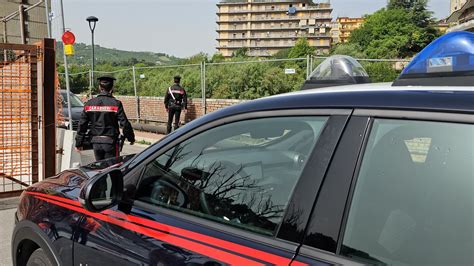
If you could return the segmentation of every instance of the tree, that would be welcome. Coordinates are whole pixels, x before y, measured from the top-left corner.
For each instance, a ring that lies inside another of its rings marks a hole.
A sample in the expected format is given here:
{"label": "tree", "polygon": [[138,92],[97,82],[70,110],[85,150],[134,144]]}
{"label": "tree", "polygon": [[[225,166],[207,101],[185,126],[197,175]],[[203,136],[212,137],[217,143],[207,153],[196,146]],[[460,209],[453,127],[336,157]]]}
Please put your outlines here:
{"label": "tree", "polygon": [[417,0],[390,0],[388,3],[387,8],[390,9],[410,9],[413,7],[414,3]]}
{"label": "tree", "polygon": [[360,28],[353,31],[350,38],[350,43],[355,44],[360,46],[365,54],[370,58],[402,58],[411,57],[417,53],[434,40],[438,36],[437,32],[430,27],[422,27],[413,22],[414,13],[401,8],[389,8],[387,9],[382,9],[367,17],[365,22]]}
{"label": "tree", "polygon": [[332,48],[331,54],[334,55],[347,55],[356,58],[366,58],[367,56],[360,45],[351,43],[341,43]]}
{"label": "tree", "polygon": [[434,13],[427,9],[428,0],[390,0],[387,6],[388,9],[402,9],[410,13],[412,18],[412,22],[416,24],[417,26],[422,27],[428,27],[433,21],[432,17]]}
{"label": "tree", "polygon": [[290,49],[283,49],[279,50],[275,55],[272,56],[276,59],[285,59],[289,57]]}
{"label": "tree", "polygon": [[213,63],[217,63],[225,61],[225,57],[221,54],[220,53],[216,53],[212,56],[211,61]]}
{"label": "tree", "polygon": [[362,62],[363,67],[364,67],[368,74],[372,82],[392,82],[399,76],[400,72],[401,71],[397,71],[394,67],[394,63],[390,62]]}
{"label": "tree", "polygon": [[204,61],[207,62],[208,62],[208,55],[205,53],[201,52],[197,54],[192,56],[186,60],[185,59],[185,64],[198,64]]}
{"label": "tree", "polygon": [[307,55],[311,55],[315,53],[316,48],[311,46],[306,38],[301,38],[296,42],[295,46],[290,49],[288,56],[291,58],[295,58],[306,57]]}
{"label": "tree", "polygon": [[249,48],[243,47],[241,48],[240,48],[234,52],[232,56],[235,57],[239,58],[246,57],[247,57],[248,49]]}
{"label": "tree", "polygon": [[434,21],[432,15],[433,17],[433,12],[429,11],[427,8],[427,0],[417,0],[413,5],[412,10],[411,8],[412,21],[419,27],[425,28],[430,31],[434,33],[435,29],[429,26],[432,25]]}

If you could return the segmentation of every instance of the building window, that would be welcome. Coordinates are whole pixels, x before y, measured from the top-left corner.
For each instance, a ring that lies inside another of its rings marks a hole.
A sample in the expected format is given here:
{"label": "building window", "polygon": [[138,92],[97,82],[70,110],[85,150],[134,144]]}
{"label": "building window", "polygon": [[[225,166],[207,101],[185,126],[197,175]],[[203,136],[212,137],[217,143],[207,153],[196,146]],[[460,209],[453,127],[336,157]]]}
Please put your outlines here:
{"label": "building window", "polygon": [[234,32],[233,37],[234,38],[236,38],[236,34]]}
{"label": "building window", "polygon": [[306,7],[306,4],[304,3],[303,2],[302,7]]}
{"label": "building window", "polygon": [[271,6],[271,10],[275,10],[275,6]]}
{"label": "building window", "polygon": [[242,38],[245,38],[245,33],[242,33]]}

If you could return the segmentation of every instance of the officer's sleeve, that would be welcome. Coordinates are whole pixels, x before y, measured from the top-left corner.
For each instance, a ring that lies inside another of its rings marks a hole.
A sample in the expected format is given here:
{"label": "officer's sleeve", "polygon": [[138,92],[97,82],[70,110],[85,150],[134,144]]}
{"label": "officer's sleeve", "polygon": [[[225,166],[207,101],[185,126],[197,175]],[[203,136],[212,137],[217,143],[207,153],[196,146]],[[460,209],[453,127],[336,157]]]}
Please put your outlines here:
{"label": "officer's sleeve", "polygon": [[76,141],[75,146],[77,147],[81,147],[83,146],[83,142],[87,132],[89,123],[89,118],[87,114],[84,109],[81,114],[81,117],[79,121],[78,129],[76,137]]}
{"label": "officer's sleeve", "polygon": [[187,109],[187,94],[185,89],[183,88],[184,93],[183,96],[183,104],[185,109]]}
{"label": "officer's sleeve", "polygon": [[170,95],[169,90],[166,90],[164,101],[165,108],[168,109],[169,105]]}
{"label": "officer's sleeve", "polygon": [[125,113],[122,103],[119,100],[119,104],[117,114],[118,119],[121,129],[122,127],[123,134],[127,139],[130,142],[135,142],[135,138],[134,131]]}

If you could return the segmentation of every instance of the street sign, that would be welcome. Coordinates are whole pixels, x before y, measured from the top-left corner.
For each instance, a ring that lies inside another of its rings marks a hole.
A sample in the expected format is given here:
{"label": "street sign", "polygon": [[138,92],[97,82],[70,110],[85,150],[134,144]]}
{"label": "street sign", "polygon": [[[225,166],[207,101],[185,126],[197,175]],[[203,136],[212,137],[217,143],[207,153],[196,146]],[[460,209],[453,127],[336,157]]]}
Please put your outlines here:
{"label": "street sign", "polygon": [[294,69],[285,69],[285,74],[295,74],[296,72],[296,70]]}
{"label": "street sign", "polygon": [[64,45],[64,51],[67,56],[75,55],[74,54],[74,49],[73,45],[75,42],[75,36],[72,32],[68,31],[65,31],[62,36],[62,40]]}

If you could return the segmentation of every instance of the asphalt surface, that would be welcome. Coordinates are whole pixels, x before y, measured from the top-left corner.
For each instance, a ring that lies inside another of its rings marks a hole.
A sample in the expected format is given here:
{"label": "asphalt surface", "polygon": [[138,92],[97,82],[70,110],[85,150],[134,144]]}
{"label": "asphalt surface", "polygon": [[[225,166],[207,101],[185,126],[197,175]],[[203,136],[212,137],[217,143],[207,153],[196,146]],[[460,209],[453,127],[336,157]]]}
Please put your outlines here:
{"label": "asphalt surface", "polygon": [[1,210],[0,213],[0,252],[0,266],[8,266],[12,265],[11,256],[11,251],[10,247],[11,243],[11,236],[13,231],[14,223],[14,213],[16,209],[9,209],[5,210]]}
{"label": "asphalt surface", "polygon": [[[0,266],[12,266],[11,255],[11,238],[14,226],[14,215],[18,202],[18,198],[12,198],[0,200]],[[143,150],[149,146],[143,145],[133,145],[133,146],[126,144],[123,149],[122,155],[130,154],[134,154],[139,152]],[[82,163],[83,165],[94,161],[93,151],[82,151]]]}

